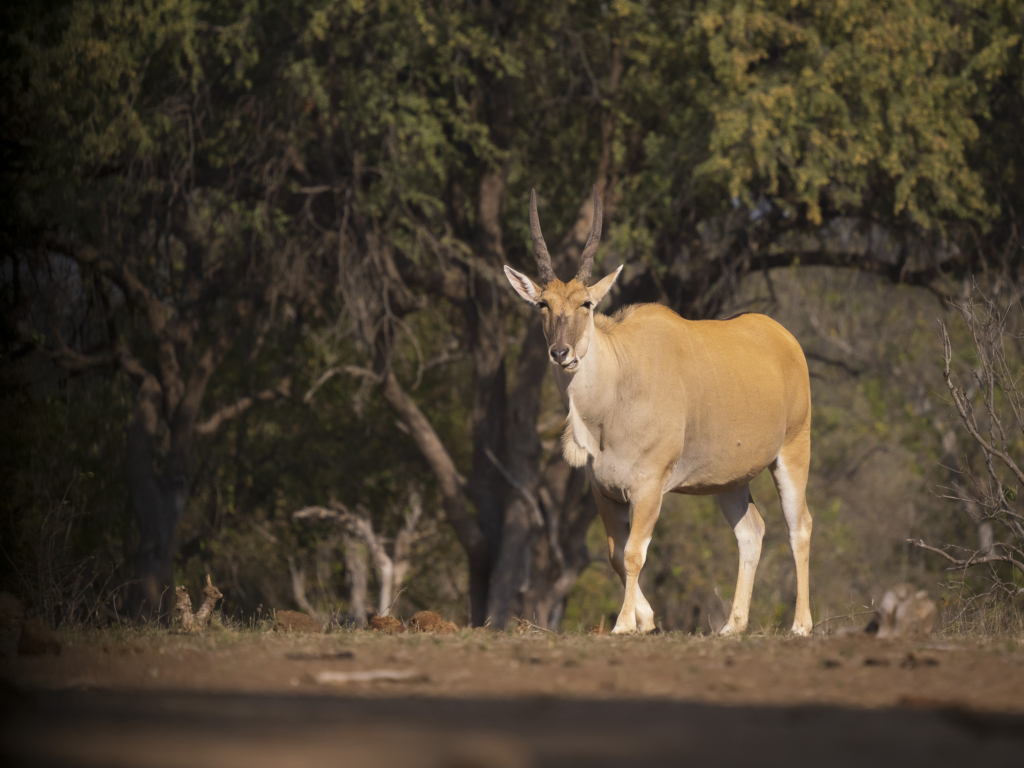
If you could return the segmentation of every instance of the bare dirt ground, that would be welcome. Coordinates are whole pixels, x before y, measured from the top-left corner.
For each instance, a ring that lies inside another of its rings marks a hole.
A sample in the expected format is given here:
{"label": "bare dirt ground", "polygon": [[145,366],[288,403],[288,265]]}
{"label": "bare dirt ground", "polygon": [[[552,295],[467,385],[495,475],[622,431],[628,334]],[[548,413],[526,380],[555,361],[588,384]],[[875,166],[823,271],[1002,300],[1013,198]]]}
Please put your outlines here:
{"label": "bare dirt ground", "polygon": [[[69,637],[60,656],[19,657],[9,662],[6,678],[18,688],[59,690],[182,691],[320,694],[335,692],[358,696],[499,697],[553,696],[592,699],[653,698],[728,704],[826,704],[870,708],[899,706],[938,707],[1024,713],[1024,646],[1007,640],[983,642],[936,638],[919,642],[877,641],[869,636],[801,638],[752,636],[734,639],[668,634],[639,637],[558,635],[542,632],[511,634],[467,630],[455,635],[404,634],[391,636],[362,631],[314,635],[218,631],[197,635],[144,632],[79,634]],[[406,681],[318,684],[314,676],[323,671],[352,672],[384,669],[415,673]]]}
{"label": "bare dirt ground", "polygon": [[[988,764],[1017,764],[1024,751],[1024,648],[1007,639],[984,642],[940,637],[918,642],[884,642],[863,636],[802,639],[774,636],[727,639],[673,635],[629,637],[497,633],[467,630],[448,636],[359,632],[301,635],[213,630],[200,636],[151,631],[68,635],[61,655],[3,661],[4,721],[0,750],[27,765],[233,765],[247,754],[245,765],[313,764],[329,753],[338,765],[611,765],[616,754],[643,756],[647,763],[673,765],[682,752],[720,765],[731,751],[770,765],[759,744],[778,741],[777,756],[810,756],[805,745],[818,743],[832,753],[825,764],[861,764],[866,749],[894,759],[901,748],[918,764],[925,745],[932,764],[972,764],[986,750]],[[323,673],[371,673],[385,670],[403,679],[327,682]]]}

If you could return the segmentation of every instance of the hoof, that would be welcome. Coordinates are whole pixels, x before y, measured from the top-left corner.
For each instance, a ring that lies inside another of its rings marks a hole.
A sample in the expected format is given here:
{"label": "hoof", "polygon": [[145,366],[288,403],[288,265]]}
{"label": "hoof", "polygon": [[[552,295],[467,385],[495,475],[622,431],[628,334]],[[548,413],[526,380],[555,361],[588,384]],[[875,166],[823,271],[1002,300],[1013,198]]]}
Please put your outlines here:
{"label": "hoof", "polygon": [[798,626],[794,625],[791,630],[791,633],[795,636],[802,637],[806,637],[810,635],[811,631],[810,627],[802,626]]}
{"label": "hoof", "polygon": [[663,633],[659,626],[654,625],[653,629],[647,630],[646,635],[659,635]]}

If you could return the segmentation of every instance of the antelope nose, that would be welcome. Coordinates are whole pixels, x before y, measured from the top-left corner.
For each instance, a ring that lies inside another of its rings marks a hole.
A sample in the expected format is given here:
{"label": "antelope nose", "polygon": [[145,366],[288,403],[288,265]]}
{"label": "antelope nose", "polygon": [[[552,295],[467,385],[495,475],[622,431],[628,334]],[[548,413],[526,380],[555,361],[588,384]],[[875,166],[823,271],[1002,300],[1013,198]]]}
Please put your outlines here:
{"label": "antelope nose", "polygon": [[557,348],[551,348],[550,353],[552,358],[555,362],[560,364],[564,362],[569,353],[569,347],[559,347]]}

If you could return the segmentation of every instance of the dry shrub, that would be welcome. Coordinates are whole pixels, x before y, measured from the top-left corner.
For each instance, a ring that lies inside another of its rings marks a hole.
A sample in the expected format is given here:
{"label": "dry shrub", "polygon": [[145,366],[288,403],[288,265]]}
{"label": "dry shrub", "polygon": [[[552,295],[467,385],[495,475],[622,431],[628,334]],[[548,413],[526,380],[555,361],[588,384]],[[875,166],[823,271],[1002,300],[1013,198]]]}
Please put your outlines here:
{"label": "dry shrub", "polygon": [[3,550],[15,575],[14,590],[23,598],[31,613],[41,618],[49,626],[93,622],[110,611],[102,604],[113,573],[103,577],[96,573],[93,555],[82,555],[78,546],[77,531],[80,522],[86,515],[75,501],[72,493],[77,483],[90,477],[90,473],[76,472],[62,497],[37,514],[25,514],[14,531],[14,540],[4,542]]}
{"label": "dry shrub", "polygon": [[275,632],[320,633],[323,631],[319,623],[314,619],[306,614],[295,611],[285,610],[276,612],[273,628]]}
{"label": "dry shrub", "polygon": [[[960,510],[978,532],[978,549],[948,543],[934,546],[919,538],[907,542],[941,557],[962,575],[953,585],[958,587],[960,602],[950,620],[950,626],[971,626],[974,632],[1014,631],[1020,627],[1021,601],[1024,596],[1024,497],[1024,454],[1021,450],[1021,435],[1024,431],[1024,318],[1017,290],[1003,297],[998,285],[986,292],[977,287],[956,307],[969,341],[963,350],[956,349],[947,322],[940,321],[944,362],[943,376],[965,436],[962,453],[942,494],[959,502]],[[969,588],[967,572],[976,569],[982,571],[989,588],[978,591]]]}
{"label": "dry shrub", "polygon": [[383,632],[387,634],[396,634],[405,632],[405,627],[401,622],[392,616],[372,616],[369,621],[370,630]]}
{"label": "dry shrub", "polygon": [[429,611],[419,611],[410,618],[408,625],[409,630],[413,631],[440,634],[450,634],[458,631],[458,626],[451,622],[444,620],[439,614]]}

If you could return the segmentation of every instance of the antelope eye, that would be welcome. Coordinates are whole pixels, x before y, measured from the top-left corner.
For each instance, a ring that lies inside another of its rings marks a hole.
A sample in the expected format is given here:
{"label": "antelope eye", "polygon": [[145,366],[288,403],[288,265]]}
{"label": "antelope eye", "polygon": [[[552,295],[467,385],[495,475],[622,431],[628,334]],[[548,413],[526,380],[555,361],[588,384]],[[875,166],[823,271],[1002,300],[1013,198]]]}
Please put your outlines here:
{"label": "antelope eye", "polygon": [[585,301],[581,306],[581,308],[588,309],[588,310],[592,308],[594,304],[590,301]]}
{"label": "antelope eye", "polygon": [[537,308],[542,310],[549,309],[549,304],[545,301],[540,301],[536,303]]}

